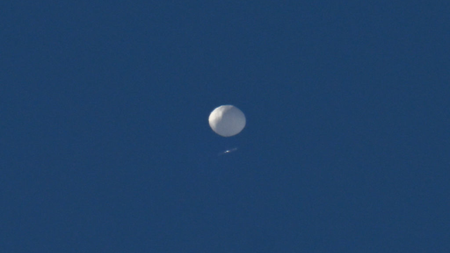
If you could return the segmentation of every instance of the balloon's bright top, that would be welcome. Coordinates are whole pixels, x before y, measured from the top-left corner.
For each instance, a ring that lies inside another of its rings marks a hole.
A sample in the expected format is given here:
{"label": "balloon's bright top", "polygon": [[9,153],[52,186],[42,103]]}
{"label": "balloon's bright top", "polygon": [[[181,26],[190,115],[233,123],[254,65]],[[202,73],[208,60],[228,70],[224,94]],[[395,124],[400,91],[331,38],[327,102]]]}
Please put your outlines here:
{"label": "balloon's bright top", "polygon": [[209,117],[209,124],[213,131],[220,135],[224,137],[228,137],[236,135],[242,131],[246,124],[246,120],[245,116],[241,110],[236,107],[232,105],[223,105],[214,109],[211,113]]}

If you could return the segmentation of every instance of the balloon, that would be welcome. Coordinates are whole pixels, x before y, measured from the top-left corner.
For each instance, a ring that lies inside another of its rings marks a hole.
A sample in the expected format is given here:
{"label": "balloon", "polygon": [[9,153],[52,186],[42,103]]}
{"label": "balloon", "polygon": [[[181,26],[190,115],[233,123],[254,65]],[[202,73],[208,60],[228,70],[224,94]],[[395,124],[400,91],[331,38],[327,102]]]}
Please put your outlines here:
{"label": "balloon", "polygon": [[209,124],[213,131],[218,134],[224,137],[228,137],[233,136],[241,132],[245,126],[246,122],[245,116],[241,110],[236,107],[232,105],[223,105],[214,109],[211,113],[209,117]]}

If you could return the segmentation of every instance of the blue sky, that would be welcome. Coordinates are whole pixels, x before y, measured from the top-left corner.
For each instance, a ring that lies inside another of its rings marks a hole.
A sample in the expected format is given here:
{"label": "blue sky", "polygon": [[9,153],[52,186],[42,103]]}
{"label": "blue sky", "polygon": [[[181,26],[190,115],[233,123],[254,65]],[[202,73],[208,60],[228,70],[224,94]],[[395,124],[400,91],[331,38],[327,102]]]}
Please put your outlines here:
{"label": "blue sky", "polygon": [[[0,252],[446,252],[450,250],[450,157],[450,85],[450,38],[449,5],[443,1],[345,1],[316,1],[312,3],[293,1],[201,1],[177,2],[157,1],[94,1],[73,2],[27,1],[1,4],[0,143]],[[247,127],[236,137],[224,138],[212,133],[207,121],[210,111],[222,104],[234,104],[247,115]],[[217,157],[218,152],[238,146],[236,152]]]}

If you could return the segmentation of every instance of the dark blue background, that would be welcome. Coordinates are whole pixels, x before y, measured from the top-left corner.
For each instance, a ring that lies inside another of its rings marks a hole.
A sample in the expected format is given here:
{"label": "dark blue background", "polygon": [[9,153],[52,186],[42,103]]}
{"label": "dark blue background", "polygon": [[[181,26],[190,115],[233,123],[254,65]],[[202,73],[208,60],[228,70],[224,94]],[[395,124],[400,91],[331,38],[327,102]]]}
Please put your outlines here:
{"label": "dark blue background", "polygon": [[[0,4],[0,252],[382,252],[450,252],[450,84],[450,1],[260,1],[92,1],[5,1]],[[247,126],[240,135],[224,139],[213,133],[207,123],[208,113],[221,104],[235,104],[247,115]],[[238,151],[218,157],[218,152],[237,146]]]}

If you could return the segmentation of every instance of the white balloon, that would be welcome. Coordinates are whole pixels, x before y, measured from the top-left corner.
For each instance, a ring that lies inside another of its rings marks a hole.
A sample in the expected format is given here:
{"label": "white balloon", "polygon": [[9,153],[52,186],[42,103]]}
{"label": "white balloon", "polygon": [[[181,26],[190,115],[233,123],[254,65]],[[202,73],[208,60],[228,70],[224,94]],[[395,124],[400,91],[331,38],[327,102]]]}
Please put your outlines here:
{"label": "white balloon", "polygon": [[214,109],[211,113],[209,117],[209,124],[213,131],[220,135],[224,137],[228,137],[233,136],[241,132],[245,126],[246,122],[245,116],[241,110],[236,107],[232,105],[223,105]]}

